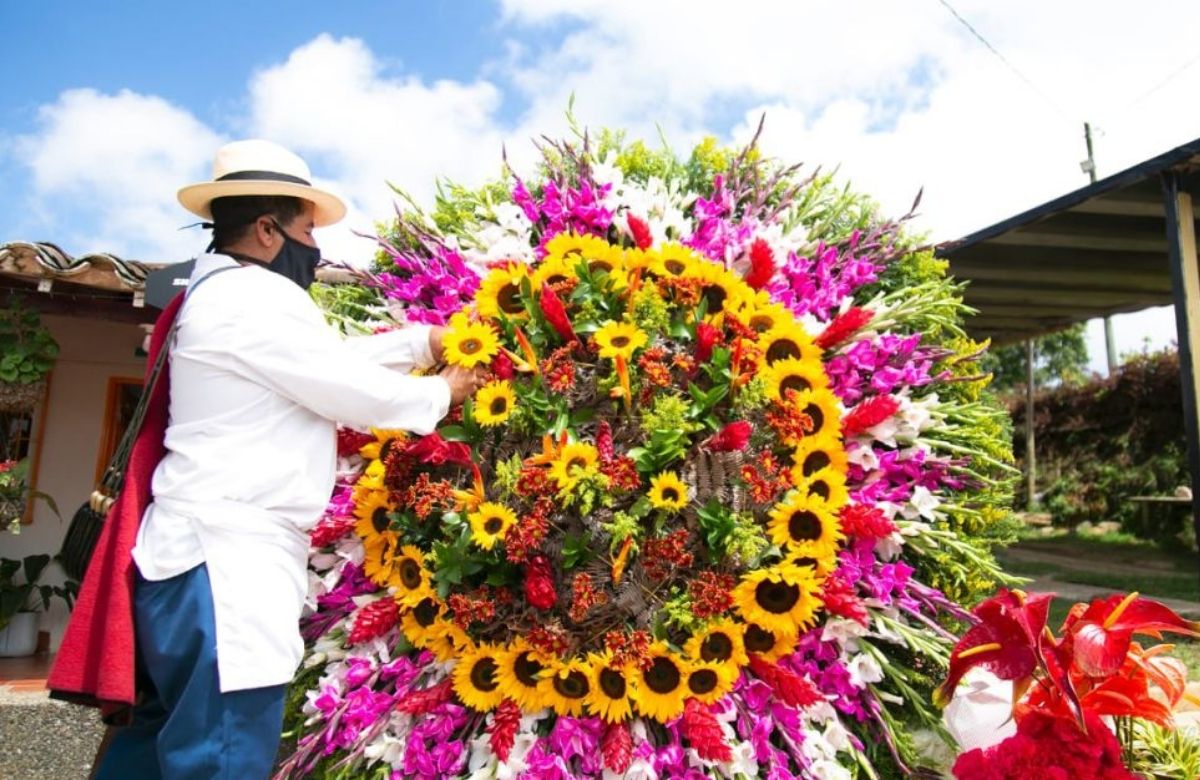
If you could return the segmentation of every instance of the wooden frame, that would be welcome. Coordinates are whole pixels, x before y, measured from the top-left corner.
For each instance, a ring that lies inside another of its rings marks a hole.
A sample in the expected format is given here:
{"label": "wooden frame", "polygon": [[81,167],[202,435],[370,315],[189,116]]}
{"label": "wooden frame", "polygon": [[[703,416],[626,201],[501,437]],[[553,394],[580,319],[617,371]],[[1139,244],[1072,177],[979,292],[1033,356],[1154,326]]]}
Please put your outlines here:
{"label": "wooden frame", "polygon": [[[33,424],[32,435],[29,450],[30,465],[29,476],[29,485],[31,490],[37,489],[44,438],[54,371],[46,375],[46,383],[41,400],[36,408],[36,417]],[[22,526],[32,524],[34,511],[36,502],[31,500],[27,504],[21,522]]]}
{"label": "wooden frame", "polygon": [[132,376],[112,376],[108,378],[102,431],[100,436],[94,473],[93,483],[98,485],[123,433],[118,423],[118,415],[122,388],[131,385],[136,386],[140,390],[143,384],[143,378]]}

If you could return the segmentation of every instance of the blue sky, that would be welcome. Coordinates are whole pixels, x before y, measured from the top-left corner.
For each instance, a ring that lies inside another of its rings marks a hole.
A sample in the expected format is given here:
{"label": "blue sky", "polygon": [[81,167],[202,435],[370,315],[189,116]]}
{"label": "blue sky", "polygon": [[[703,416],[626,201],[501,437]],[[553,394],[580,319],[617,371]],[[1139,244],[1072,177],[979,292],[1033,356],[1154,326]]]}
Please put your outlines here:
{"label": "blue sky", "polygon": [[[1085,7],[1028,0],[957,0],[952,4],[1010,62],[1008,66],[968,34],[937,0],[817,2],[813,0],[744,0],[736,6],[664,0],[500,0],[493,2],[211,2],[199,5],[138,1],[106,3],[51,1],[0,4],[7,67],[0,76],[0,240],[53,239],[75,254],[98,249],[156,262],[182,259],[203,248],[203,235],[176,230],[191,220],[174,202],[175,188],[206,176],[213,149],[223,141],[246,136],[272,137],[306,156],[320,180],[352,203],[348,223],[321,236],[327,255],[355,261],[370,255],[370,245],[350,233],[388,216],[390,180],[427,199],[439,174],[473,184],[497,173],[502,146],[518,164],[531,157],[530,138],[563,131],[566,104],[573,93],[581,122],[626,128],[632,136],[655,140],[660,129],[680,148],[708,133],[725,142],[745,142],[762,113],[767,114],[766,151],[781,157],[832,168],[877,198],[886,212],[901,213],[924,186],[921,228],[937,241],[957,237],[1082,185],[1082,121],[1097,125],[1096,155],[1102,176],[1200,135],[1198,4],[1144,0],[1133,14],[1125,2],[1099,0]],[[1163,344],[1174,330],[1169,311],[1121,318],[1119,350]],[[1095,348],[1093,365],[1103,367],[1102,350]]]}

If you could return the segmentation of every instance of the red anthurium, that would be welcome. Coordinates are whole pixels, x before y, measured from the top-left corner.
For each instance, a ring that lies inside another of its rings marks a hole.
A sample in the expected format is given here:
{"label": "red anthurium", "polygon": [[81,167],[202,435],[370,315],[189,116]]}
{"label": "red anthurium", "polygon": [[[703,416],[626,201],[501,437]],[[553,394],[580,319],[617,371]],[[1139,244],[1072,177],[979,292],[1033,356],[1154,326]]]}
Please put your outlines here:
{"label": "red anthurium", "polygon": [[695,351],[694,355],[698,364],[706,363],[710,358],[714,347],[720,340],[722,330],[706,322],[701,322],[697,325]]}
{"label": "red anthurium", "polygon": [[1073,619],[1077,613],[1072,613],[1063,629],[1067,646],[1071,649],[1073,665],[1083,674],[1092,677],[1106,677],[1116,673],[1124,663],[1132,642],[1132,634],[1139,633],[1156,636],[1165,631],[1200,637],[1200,624],[1186,620],[1161,603],[1142,598],[1135,592],[1123,597],[1118,593],[1105,599],[1095,599],[1087,609]]}
{"label": "red anthurium", "polygon": [[750,269],[745,277],[746,283],[755,290],[760,290],[766,286],[773,276],[776,270],[773,253],[766,241],[760,238],[753,241],[750,250]]}
{"label": "red anthurium", "polygon": [[548,282],[543,282],[540,303],[541,310],[547,321],[564,342],[572,342],[577,338],[563,304]]}
{"label": "red anthurium", "polygon": [[727,425],[719,432],[709,439],[706,445],[709,450],[715,452],[726,452],[741,451],[747,446],[752,430],[751,424],[746,421],[735,421]]}

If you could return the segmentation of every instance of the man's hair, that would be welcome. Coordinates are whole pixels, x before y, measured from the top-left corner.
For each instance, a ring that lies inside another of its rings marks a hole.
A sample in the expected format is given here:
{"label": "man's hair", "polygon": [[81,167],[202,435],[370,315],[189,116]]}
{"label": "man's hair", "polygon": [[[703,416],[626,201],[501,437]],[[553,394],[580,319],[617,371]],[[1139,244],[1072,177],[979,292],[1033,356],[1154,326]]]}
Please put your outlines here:
{"label": "man's hair", "polygon": [[282,227],[286,227],[297,217],[303,213],[303,203],[300,198],[289,196],[226,196],[215,198],[211,203],[213,231],[213,244],[216,249],[226,248],[242,239],[247,233],[252,225],[259,217],[267,215],[273,216]]}

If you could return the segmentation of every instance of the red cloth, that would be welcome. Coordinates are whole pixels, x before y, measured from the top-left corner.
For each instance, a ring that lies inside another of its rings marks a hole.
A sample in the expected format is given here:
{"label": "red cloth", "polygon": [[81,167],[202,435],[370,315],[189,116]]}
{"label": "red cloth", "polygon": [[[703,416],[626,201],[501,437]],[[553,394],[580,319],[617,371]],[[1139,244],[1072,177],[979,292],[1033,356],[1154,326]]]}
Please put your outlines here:
{"label": "red cloth", "polygon": [[[163,370],[150,398],[142,425],[131,450],[123,488],[107,516],[46,685],[54,697],[100,707],[106,718],[119,716],[135,702],[134,563],[131,554],[143,514],[151,499],[151,481],[155,469],[165,454],[164,439],[168,421],[169,371]],[[147,359],[146,380],[166,340],[184,298],[181,292],[166,306],[155,324]]]}

